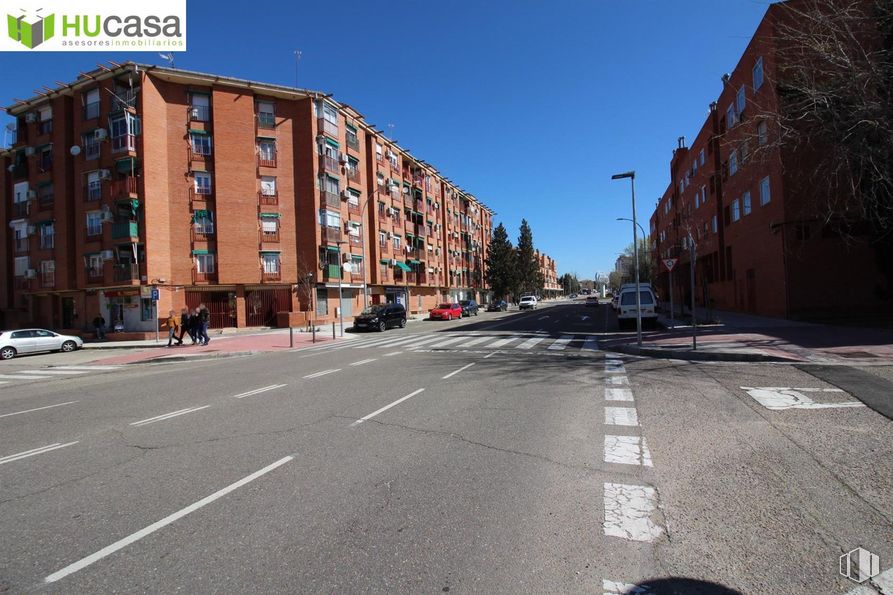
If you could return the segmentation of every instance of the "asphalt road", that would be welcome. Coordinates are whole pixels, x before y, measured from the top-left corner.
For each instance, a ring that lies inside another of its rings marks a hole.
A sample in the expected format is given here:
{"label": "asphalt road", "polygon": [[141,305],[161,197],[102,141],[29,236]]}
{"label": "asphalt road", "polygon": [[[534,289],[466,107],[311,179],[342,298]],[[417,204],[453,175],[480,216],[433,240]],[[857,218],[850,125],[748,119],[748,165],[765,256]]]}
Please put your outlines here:
{"label": "asphalt road", "polygon": [[[856,585],[838,574],[838,555],[861,545],[880,556],[882,569],[893,566],[893,430],[891,422],[803,370],[776,364],[697,364],[605,355],[593,341],[617,328],[609,308],[559,303],[528,312],[487,314],[461,321],[413,323],[403,330],[366,334],[350,343],[249,357],[159,365],[137,365],[0,389],[0,591],[80,593],[113,592],[622,592],[632,584],[673,585],[685,592],[842,593]],[[810,388],[790,407],[755,388]]]}

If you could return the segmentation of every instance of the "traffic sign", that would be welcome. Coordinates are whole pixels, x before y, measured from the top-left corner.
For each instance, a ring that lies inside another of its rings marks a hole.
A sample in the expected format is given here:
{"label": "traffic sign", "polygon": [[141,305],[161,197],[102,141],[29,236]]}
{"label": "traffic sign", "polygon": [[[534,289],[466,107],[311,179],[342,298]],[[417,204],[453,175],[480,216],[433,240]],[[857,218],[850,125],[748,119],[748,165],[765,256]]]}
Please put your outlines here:
{"label": "traffic sign", "polygon": [[668,259],[663,259],[663,263],[667,269],[668,271],[672,271],[674,268],[678,260],[677,258],[666,258]]}
{"label": "traffic sign", "polygon": [[160,290],[157,288],[152,288],[151,293],[151,300],[154,301],[159,301],[160,297]]}

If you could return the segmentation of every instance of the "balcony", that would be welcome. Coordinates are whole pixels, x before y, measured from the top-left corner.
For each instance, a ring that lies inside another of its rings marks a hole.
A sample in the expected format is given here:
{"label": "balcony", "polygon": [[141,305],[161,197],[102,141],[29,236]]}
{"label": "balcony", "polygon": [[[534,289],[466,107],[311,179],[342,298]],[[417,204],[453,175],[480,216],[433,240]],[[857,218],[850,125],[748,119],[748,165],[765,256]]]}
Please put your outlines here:
{"label": "balcony", "polygon": [[54,270],[50,270],[48,271],[43,271],[41,274],[41,287],[46,288],[51,288],[55,287],[55,277]]}
{"label": "balcony", "polygon": [[267,190],[263,190],[258,192],[258,199],[260,205],[278,205],[278,192]]}
{"label": "balcony", "polygon": [[355,151],[359,151],[359,143],[358,139],[356,135],[348,132],[346,139],[346,143],[349,148]]}
{"label": "balcony", "polygon": [[337,158],[327,155],[319,155],[319,166],[320,170],[331,172],[336,174],[340,174],[340,169],[339,163]]}
{"label": "balcony", "polygon": [[361,179],[360,172],[358,168],[353,168],[347,167],[347,179],[356,183],[360,183]]}
{"label": "balcony", "polygon": [[275,231],[261,231],[260,241],[265,243],[278,242],[280,241],[280,233],[278,229]]}
{"label": "balcony", "polygon": [[192,232],[192,236],[193,240],[206,241],[210,239],[214,236],[214,229],[212,225],[208,225],[204,226],[193,225]]}
{"label": "balcony", "polygon": [[90,267],[88,266],[85,270],[85,275],[88,283],[93,283],[102,282],[104,279],[104,268],[101,266]]}
{"label": "balcony", "polygon": [[130,88],[128,89],[121,89],[115,92],[114,95],[117,99],[112,102],[112,111],[120,111],[126,109],[135,109],[137,96],[140,88]]}
{"label": "balcony", "polygon": [[338,280],[340,278],[341,269],[338,264],[325,264],[322,270],[323,279],[326,281]]}
{"label": "balcony", "polygon": [[131,134],[126,134],[112,138],[112,152],[131,151],[136,151],[136,136]]}
{"label": "balcony", "polygon": [[265,112],[261,112],[257,114],[257,127],[260,129],[275,129],[275,116],[273,113]]}
{"label": "balcony", "polygon": [[342,231],[339,227],[327,227],[321,227],[321,238],[322,242],[327,243],[336,243],[342,241],[343,236]]}
{"label": "balcony", "polygon": [[419,260],[424,257],[424,253],[419,249],[413,248],[405,251],[405,258]]}
{"label": "balcony", "polygon": [[32,279],[22,276],[15,276],[14,281],[14,289],[19,290],[29,290],[31,287],[31,283]]}
{"label": "balcony", "polygon": [[330,135],[337,140],[339,134],[338,125],[335,123],[330,122],[324,118],[318,118],[318,128],[319,132]]}
{"label": "balcony", "polygon": [[359,203],[355,203],[348,201],[348,212],[352,214],[356,214],[359,215],[361,211]]}
{"label": "balcony", "polygon": [[323,190],[321,193],[321,203],[328,207],[331,207],[335,209],[340,209],[341,201],[339,195],[335,193],[328,191]]}
{"label": "balcony", "polygon": [[379,254],[384,256],[390,253],[390,245],[387,243],[381,244],[383,243],[379,243],[378,247],[379,249]]}
{"label": "balcony", "polygon": [[361,246],[362,241],[360,235],[356,235],[348,234],[349,244],[349,245],[354,246]]}
{"label": "balcony", "polygon": [[258,166],[265,167],[277,167],[277,153],[275,150],[271,151],[267,150],[265,151],[259,151],[257,160]]}
{"label": "balcony", "polygon": [[190,121],[210,122],[210,106],[195,105],[195,106],[188,106],[188,116]]}
{"label": "balcony", "polygon": [[54,189],[52,185],[45,186],[39,189],[38,204],[40,210],[51,210],[54,206]]}
{"label": "balcony", "polygon": [[38,123],[38,135],[50,134],[53,130],[53,122],[52,118],[47,120],[43,120]]}
{"label": "balcony", "polygon": [[217,272],[200,272],[193,269],[193,282],[210,283],[217,283]]}
{"label": "balcony", "polygon": [[363,271],[352,271],[350,277],[351,283],[362,283],[366,280]]}
{"label": "balcony", "polygon": [[138,190],[137,178],[133,176],[126,176],[125,178],[113,181],[110,184],[111,199],[128,198],[137,194]]}
{"label": "balcony", "polygon": [[114,281],[118,282],[125,281],[140,280],[139,263],[123,263],[123,264],[114,264]]}
{"label": "balcony", "polygon": [[111,235],[112,239],[135,238],[139,235],[138,223],[135,221],[120,221],[118,222],[114,222],[111,227]]}
{"label": "balcony", "polygon": [[415,207],[415,199],[409,194],[405,195],[404,196],[404,205],[407,207],[411,208],[411,209]]}
{"label": "balcony", "polygon": [[19,218],[28,216],[30,209],[30,201],[24,201],[22,202],[17,202],[13,203],[12,213],[14,218]]}
{"label": "balcony", "polygon": [[425,237],[428,235],[427,228],[425,225],[419,225],[417,224],[413,227],[415,228],[414,232],[417,237]]}
{"label": "balcony", "polygon": [[420,285],[426,284],[434,281],[434,276],[430,274],[430,276],[425,273],[417,273],[417,278],[416,282]]}
{"label": "balcony", "polygon": [[269,281],[281,281],[282,276],[281,275],[281,271],[263,271],[262,276],[262,281],[266,282]]}

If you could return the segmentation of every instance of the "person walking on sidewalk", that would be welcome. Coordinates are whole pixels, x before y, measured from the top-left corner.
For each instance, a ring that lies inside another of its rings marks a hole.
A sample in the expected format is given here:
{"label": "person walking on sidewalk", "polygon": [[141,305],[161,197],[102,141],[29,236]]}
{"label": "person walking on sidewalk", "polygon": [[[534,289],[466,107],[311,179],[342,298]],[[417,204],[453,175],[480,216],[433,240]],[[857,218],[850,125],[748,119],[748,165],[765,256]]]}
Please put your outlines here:
{"label": "person walking on sidewalk", "polygon": [[104,318],[100,313],[93,319],[93,325],[95,330],[95,334],[96,340],[100,341],[105,340],[105,328],[106,322]]}
{"label": "person walking on sidewalk", "polygon": [[178,339],[180,345],[182,343],[178,338],[180,327],[180,320],[176,315],[174,310],[169,310],[169,316],[166,322],[168,329],[168,333],[169,335],[167,347],[171,347],[174,339]]}
{"label": "person walking on sidewalk", "polygon": [[195,341],[195,336],[193,331],[191,328],[191,317],[187,308],[183,308],[181,311],[180,320],[180,330],[178,340],[178,345],[182,345],[184,335],[188,333],[190,336],[194,345]]}
{"label": "person walking on sidewalk", "polygon": [[199,325],[199,342],[203,345],[208,345],[210,341],[208,330],[210,319],[210,314],[206,306],[202,303],[198,307]]}

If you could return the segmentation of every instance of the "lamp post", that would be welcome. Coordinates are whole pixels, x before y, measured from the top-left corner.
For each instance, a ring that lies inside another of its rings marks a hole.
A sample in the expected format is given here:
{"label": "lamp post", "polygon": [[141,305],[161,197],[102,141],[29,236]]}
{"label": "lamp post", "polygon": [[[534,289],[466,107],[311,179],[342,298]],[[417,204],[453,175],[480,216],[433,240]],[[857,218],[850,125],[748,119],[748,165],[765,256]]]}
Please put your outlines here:
{"label": "lamp post", "polygon": [[343,314],[343,301],[342,280],[344,272],[344,263],[342,263],[341,248],[345,242],[343,239],[336,242],[338,249],[339,275],[338,280],[339,302],[339,312],[340,334],[343,338],[344,329]]}
{"label": "lamp post", "polygon": [[[364,311],[368,306],[368,292],[367,273],[368,263],[366,262],[365,227],[365,212],[372,198],[380,193],[382,187],[378,187],[368,195],[362,207],[361,212],[362,229],[361,230],[361,245],[363,265],[363,303]],[[386,185],[389,192],[397,187],[396,183],[389,181]]]}
{"label": "lamp post", "polygon": [[636,306],[637,311],[636,314],[637,344],[640,349],[642,345],[641,299],[640,292],[639,259],[637,229],[634,180],[635,178],[635,171],[631,171],[613,175],[611,179],[613,180],[629,178],[631,182],[632,210],[634,262],[635,264]]}

